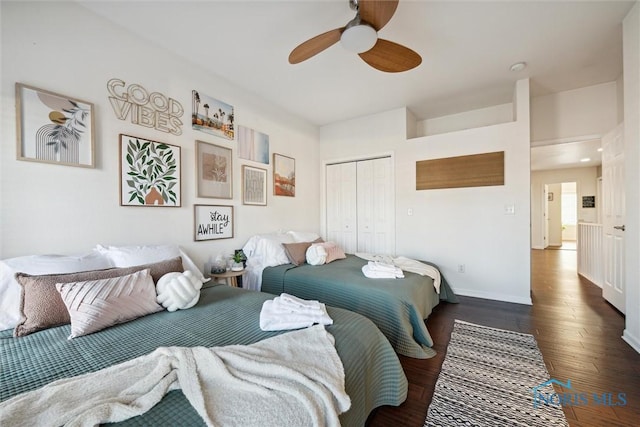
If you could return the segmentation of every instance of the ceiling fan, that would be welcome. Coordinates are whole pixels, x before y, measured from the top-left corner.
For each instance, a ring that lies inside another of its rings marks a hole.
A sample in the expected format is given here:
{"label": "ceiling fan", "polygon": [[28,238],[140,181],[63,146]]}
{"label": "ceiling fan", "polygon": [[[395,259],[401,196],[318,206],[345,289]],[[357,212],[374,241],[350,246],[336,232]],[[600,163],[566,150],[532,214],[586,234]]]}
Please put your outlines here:
{"label": "ceiling fan", "polygon": [[356,11],[356,17],[344,26],[321,34],[302,43],[289,54],[289,63],[297,64],[314,56],[340,41],[345,48],[356,53],[370,66],[381,71],[392,73],[406,71],[414,68],[421,64],[422,60],[419,54],[408,48],[394,42],[378,38],[377,32],[387,24],[394,14],[400,0],[349,0],[350,8]]}

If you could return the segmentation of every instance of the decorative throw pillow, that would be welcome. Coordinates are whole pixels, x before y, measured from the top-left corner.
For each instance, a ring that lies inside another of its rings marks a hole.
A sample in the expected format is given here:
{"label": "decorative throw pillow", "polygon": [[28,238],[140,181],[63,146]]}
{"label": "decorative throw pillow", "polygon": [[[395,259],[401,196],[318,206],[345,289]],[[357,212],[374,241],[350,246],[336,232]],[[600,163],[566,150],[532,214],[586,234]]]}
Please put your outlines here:
{"label": "decorative throw pillow", "polygon": [[202,287],[202,282],[196,278],[189,269],[183,273],[174,272],[165,274],[156,282],[156,292],[157,296],[156,301],[164,307],[170,312],[180,309],[185,309],[190,308],[198,302],[200,295],[200,290]]}
{"label": "decorative throw pillow", "polygon": [[309,264],[314,266],[323,265],[325,262],[327,254],[323,246],[317,244],[313,244],[306,250],[306,262]]}
{"label": "decorative throw pillow", "polygon": [[56,283],[65,283],[112,278],[129,274],[145,269],[149,269],[153,280],[158,280],[168,272],[183,272],[182,260],[179,256],[172,259],[147,265],[124,268],[114,268],[102,270],[97,270],[66,274],[34,276],[22,273],[16,274],[16,278],[22,288],[22,296],[20,306],[21,319],[14,329],[14,337],[23,336],[52,327],[70,323],[69,313],[56,288]]}
{"label": "decorative throw pillow", "polygon": [[35,275],[40,274],[58,274],[109,268],[113,266],[108,258],[95,251],[87,253],[75,255],[34,255],[11,258],[0,261],[0,330],[12,329],[20,322],[20,316],[21,287],[14,277],[17,272],[21,272]]}
{"label": "decorative throw pillow", "polygon": [[293,243],[282,243],[282,245],[290,262],[295,265],[298,266],[306,262],[306,254],[307,250],[311,245],[315,243],[320,243],[324,241],[319,237],[312,241]]}
{"label": "decorative throw pillow", "polygon": [[324,247],[327,253],[327,256],[325,262],[327,264],[333,261],[338,259],[342,259],[346,258],[346,254],[344,253],[343,249],[333,242],[320,243],[320,245]]}
{"label": "decorative throw pillow", "polygon": [[163,310],[162,306],[156,304],[156,290],[148,268],[128,275],[104,279],[79,282],[61,283],[55,285],[69,312],[71,323],[71,332],[69,339],[99,331],[108,327]]}
{"label": "decorative throw pillow", "polygon": [[284,248],[288,258],[291,263],[297,266],[306,262],[306,253],[307,249],[311,246],[311,242],[301,242],[299,243],[283,243],[282,245]]}

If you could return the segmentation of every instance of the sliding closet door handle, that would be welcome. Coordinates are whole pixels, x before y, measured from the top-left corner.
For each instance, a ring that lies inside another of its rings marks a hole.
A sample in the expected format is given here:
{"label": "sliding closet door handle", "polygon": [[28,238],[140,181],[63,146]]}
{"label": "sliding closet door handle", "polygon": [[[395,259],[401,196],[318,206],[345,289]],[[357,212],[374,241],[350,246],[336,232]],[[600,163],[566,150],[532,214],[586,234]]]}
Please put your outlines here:
{"label": "sliding closet door handle", "polygon": [[625,225],[620,225],[622,226],[614,226],[613,228],[618,230],[625,231]]}

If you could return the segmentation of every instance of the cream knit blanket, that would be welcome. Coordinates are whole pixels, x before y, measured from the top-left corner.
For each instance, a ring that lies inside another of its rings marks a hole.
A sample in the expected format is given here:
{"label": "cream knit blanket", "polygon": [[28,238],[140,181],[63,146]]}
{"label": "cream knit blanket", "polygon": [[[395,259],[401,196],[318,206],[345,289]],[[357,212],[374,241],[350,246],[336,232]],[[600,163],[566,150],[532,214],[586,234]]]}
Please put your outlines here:
{"label": "cream knit blanket", "polygon": [[201,347],[162,347],[147,355],[92,373],[56,381],[39,389],[18,395],[0,404],[2,425],[19,426],[50,425],[93,426],[101,423],[122,421],[144,413],[158,403],[169,390],[180,389],[208,426],[266,426],[270,425],[321,426],[339,426],[338,415],[350,408],[350,399],[345,390],[343,365],[335,349],[333,336],[320,325],[309,328],[287,333],[246,346],[240,345],[207,348]]}

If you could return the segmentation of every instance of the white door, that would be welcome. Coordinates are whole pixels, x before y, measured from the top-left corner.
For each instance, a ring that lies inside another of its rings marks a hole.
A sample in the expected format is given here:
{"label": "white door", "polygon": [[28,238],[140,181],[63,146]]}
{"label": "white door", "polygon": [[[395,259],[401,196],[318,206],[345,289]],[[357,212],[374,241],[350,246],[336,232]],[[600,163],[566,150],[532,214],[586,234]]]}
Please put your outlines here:
{"label": "white door", "polygon": [[603,218],[604,279],[603,284],[603,297],[621,312],[625,313],[625,255],[624,251],[625,211],[624,142],[622,124],[604,136],[602,140],[603,147],[602,168]]}
{"label": "white door", "polygon": [[395,249],[394,226],[393,179],[392,175],[391,158],[381,158],[357,162],[357,213],[358,239],[357,248],[359,252],[394,255]]}
{"label": "white door", "polygon": [[356,252],[357,246],[357,206],[356,191],[357,187],[356,166],[354,162],[329,165],[326,166],[326,205],[327,239],[334,242],[344,249],[345,252],[352,253]]}

